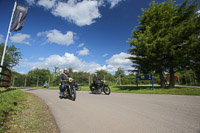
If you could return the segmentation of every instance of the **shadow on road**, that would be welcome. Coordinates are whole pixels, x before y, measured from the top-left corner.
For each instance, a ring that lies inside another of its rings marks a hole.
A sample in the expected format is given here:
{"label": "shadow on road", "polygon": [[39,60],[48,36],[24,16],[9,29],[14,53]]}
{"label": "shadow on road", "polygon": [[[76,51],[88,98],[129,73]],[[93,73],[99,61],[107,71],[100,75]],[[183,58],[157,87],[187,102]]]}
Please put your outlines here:
{"label": "shadow on road", "polygon": [[21,90],[30,91],[34,91],[38,89],[28,88],[30,89],[25,88],[21,88]]}
{"label": "shadow on road", "polygon": [[[137,86],[115,86],[115,87],[120,89],[121,90],[125,90],[129,91],[134,90],[139,90],[152,89],[152,86],[151,85],[145,86],[140,86],[140,84],[137,88]],[[155,89],[160,89],[162,88],[159,86],[155,86],[157,87],[154,86]],[[170,87],[166,86],[167,87],[163,87],[162,89],[170,89]]]}
{"label": "shadow on road", "polygon": [[142,89],[140,90],[147,89],[151,89],[153,87],[149,86],[137,86],[139,87],[135,86],[116,86],[116,88],[119,88],[121,90],[129,90],[127,91],[135,90],[139,90]]}

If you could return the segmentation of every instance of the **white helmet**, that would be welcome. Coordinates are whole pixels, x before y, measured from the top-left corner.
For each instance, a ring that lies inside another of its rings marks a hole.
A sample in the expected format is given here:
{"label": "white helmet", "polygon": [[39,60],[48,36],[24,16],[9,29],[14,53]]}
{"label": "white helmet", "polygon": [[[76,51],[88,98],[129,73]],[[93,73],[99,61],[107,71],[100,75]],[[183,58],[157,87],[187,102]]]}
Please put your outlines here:
{"label": "white helmet", "polygon": [[64,71],[67,71],[67,68],[64,68]]}

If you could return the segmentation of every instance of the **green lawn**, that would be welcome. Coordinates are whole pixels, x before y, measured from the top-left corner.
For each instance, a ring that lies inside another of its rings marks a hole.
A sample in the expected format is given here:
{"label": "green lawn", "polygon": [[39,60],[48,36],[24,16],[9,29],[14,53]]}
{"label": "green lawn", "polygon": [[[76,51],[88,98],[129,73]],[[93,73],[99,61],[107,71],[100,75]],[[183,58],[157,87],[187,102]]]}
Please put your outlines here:
{"label": "green lawn", "polygon": [[[110,87],[112,92],[126,93],[130,93],[147,94],[164,94],[181,95],[199,95],[200,97],[200,88],[179,88],[181,87],[169,88],[170,87],[161,88],[158,86],[157,85],[153,91],[151,87],[152,86],[140,86],[137,88],[136,86],[132,85],[129,85],[125,86],[112,86]],[[84,86],[83,85],[82,90],[87,91],[89,91],[89,87],[88,86]]]}
{"label": "green lawn", "polygon": [[[151,85],[139,85],[138,89],[135,85],[123,85],[121,86],[110,86],[112,92],[125,93],[130,93],[147,94],[164,94],[181,95],[199,95],[200,97],[200,88],[184,88],[180,87],[168,88],[170,87],[160,88],[159,86],[155,86],[155,88],[156,89],[152,90]],[[89,86],[81,86],[81,90],[84,91],[90,91]],[[51,87],[47,89],[59,90],[59,87]],[[27,87],[30,88],[41,89],[45,89],[47,88],[37,87]]]}
{"label": "green lawn", "polygon": [[22,107],[23,104],[26,99],[27,96],[26,95],[23,91],[16,89],[18,90],[14,89],[2,89],[1,87],[0,92],[0,132],[4,132],[6,130],[6,126],[4,125],[6,121],[8,116],[13,112],[16,111],[14,112],[23,111],[21,110],[25,107],[24,106]]}

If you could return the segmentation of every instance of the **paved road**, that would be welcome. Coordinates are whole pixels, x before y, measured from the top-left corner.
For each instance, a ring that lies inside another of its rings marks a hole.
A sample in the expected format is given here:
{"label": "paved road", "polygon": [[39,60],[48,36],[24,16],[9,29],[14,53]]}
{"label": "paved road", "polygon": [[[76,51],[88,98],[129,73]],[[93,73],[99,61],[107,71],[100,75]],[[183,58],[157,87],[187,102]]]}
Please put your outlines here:
{"label": "paved road", "polygon": [[53,114],[62,133],[200,133],[200,96],[186,96],[164,95],[129,94],[113,93],[109,96],[105,95],[99,95],[89,94],[89,92],[77,92],[77,98],[75,102],[67,99],[58,99],[58,90],[38,90],[26,89],[26,91],[36,94],[40,97],[45,100],[47,104],[50,108]]}

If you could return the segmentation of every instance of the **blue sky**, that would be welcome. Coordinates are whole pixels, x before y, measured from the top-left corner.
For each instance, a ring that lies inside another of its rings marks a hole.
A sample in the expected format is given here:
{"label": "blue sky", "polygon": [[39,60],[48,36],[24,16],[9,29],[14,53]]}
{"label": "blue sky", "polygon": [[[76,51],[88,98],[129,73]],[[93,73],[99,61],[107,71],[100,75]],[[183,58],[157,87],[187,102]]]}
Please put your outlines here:
{"label": "blue sky", "polygon": [[[141,8],[148,8],[150,1],[148,0],[76,0],[18,0],[18,3],[29,6],[29,8],[26,22],[22,30],[11,34],[7,45],[15,45],[22,53],[22,59],[19,64],[14,70],[21,73],[26,73],[30,70],[37,68],[48,68],[52,70],[55,66],[62,68],[68,67],[66,68],[72,67],[74,71],[84,71],[93,73],[97,70],[104,69],[113,74],[119,66],[127,70],[133,69],[131,66],[132,62],[126,58],[130,56],[128,52],[129,45],[126,41],[131,37],[132,30],[138,25],[138,16],[142,15]],[[1,19],[0,24],[0,43],[5,41],[11,15],[14,4],[14,0],[0,0],[0,15]],[[157,2],[162,2],[165,0],[157,0]],[[178,1],[182,3],[182,0]]]}

